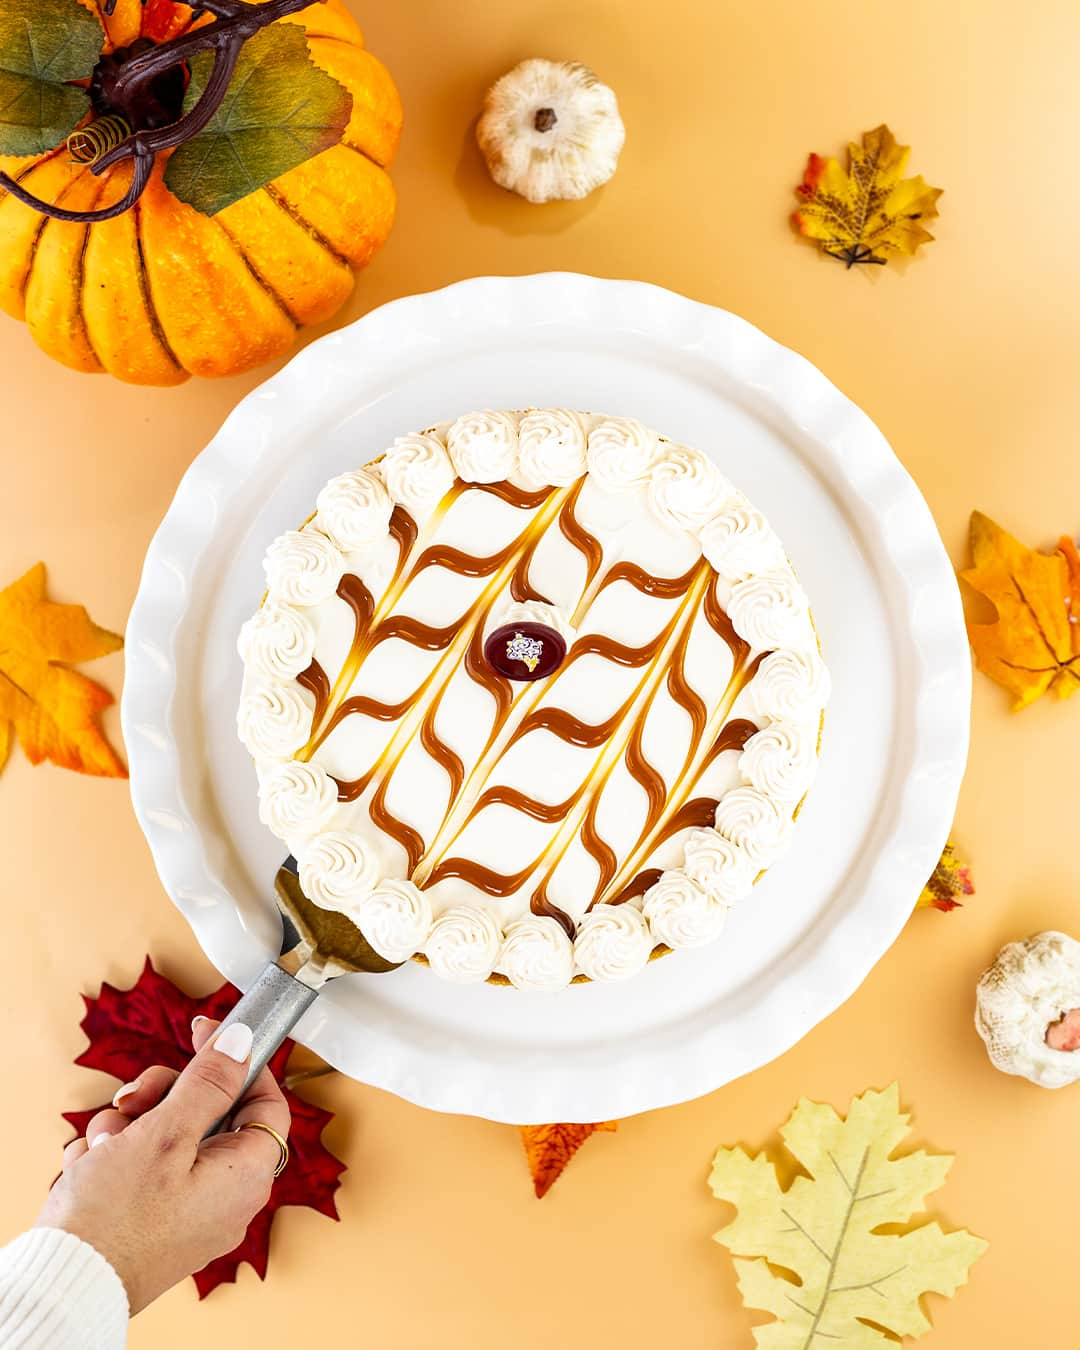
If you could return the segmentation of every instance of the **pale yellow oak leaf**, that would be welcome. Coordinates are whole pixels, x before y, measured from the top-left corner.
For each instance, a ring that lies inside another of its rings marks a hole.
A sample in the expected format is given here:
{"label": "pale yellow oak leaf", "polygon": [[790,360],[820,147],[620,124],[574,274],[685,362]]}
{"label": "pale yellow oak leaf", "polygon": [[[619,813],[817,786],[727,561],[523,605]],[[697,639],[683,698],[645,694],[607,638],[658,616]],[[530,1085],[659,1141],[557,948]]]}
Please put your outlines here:
{"label": "pale yellow oak leaf", "polygon": [[[953,1158],[919,1151],[891,1157],[909,1132],[909,1117],[899,1111],[898,1086],[879,1092],[869,1090],[853,1100],[845,1120],[830,1106],[801,1099],[780,1133],[789,1151],[809,1176],[797,1176],[786,1191],[781,1188],[775,1167],[764,1153],[751,1158],[741,1148],[722,1148],[717,1152],[709,1183],[716,1197],[736,1205],[737,1216],[714,1237],[732,1252],[744,1304],[772,1313],[776,1320],[753,1329],[757,1346],[776,1350],[881,1350],[891,1343],[877,1327],[899,1336],[920,1336],[931,1328],[919,1300],[927,1291],[949,1296],[967,1280],[968,1269],[988,1244],[964,1230],[946,1233],[933,1221],[901,1234],[873,1231],[883,1225],[903,1225],[925,1210],[927,1195],[942,1185]],[[769,1265],[794,1272],[801,1284],[773,1271]]]}

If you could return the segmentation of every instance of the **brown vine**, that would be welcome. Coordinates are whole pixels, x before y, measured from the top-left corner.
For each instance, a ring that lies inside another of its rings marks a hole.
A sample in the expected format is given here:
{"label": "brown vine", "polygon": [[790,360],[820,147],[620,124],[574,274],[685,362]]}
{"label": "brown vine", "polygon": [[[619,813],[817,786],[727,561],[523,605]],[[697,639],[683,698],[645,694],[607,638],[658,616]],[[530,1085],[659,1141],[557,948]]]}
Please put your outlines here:
{"label": "brown vine", "polygon": [[[246,0],[204,0],[194,13],[204,10],[214,14],[214,22],[147,49],[128,49],[129,54],[112,72],[99,112],[125,117],[134,131],[88,167],[95,176],[126,160],[132,161],[132,182],[122,199],[107,207],[89,211],[74,211],[36,197],[9,175],[0,171],[0,187],[24,204],[53,219],[91,224],[123,214],[137,202],[149,181],[156,155],[192,139],[209,124],[224,98],[244,43],[269,24],[325,0],[267,0],[261,4]],[[214,66],[203,93],[190,111],[165,125],[147,125],[146,107],[160,107],[149,92],[153,84],[206,50],[214,54]],[[105,14],[111,14],[116,0],[105,4]]]}

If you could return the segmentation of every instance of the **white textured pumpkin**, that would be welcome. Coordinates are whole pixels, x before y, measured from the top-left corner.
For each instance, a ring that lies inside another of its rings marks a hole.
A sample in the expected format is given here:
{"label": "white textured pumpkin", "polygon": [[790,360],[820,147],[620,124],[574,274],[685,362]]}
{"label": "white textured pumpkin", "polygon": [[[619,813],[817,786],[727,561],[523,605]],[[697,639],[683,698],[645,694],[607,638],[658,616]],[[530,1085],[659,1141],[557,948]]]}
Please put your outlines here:
{"label": "white textured pumpkin", "polygon": [[614,94],[590,69],[579,63],[528,59],[500,78],[487,94],[477,129],[477,140],[495,182],[535,203],[583,198],[613,176],[626,135]]}
{"label": "white textured pumpkin", "polygon": [[1080,1049],[1054,1048],[1047,1036],[1065,1046],[1075,1043],[1076,1016],[1069,1015],[1080,1008],[1080,942],[1058,931],[1046,931],[1004,946],[977,984],[975,1025],[995,1066],[1005,1072],[1022,1076],[1043,1087],[1056,1088],[1080,1080]]}

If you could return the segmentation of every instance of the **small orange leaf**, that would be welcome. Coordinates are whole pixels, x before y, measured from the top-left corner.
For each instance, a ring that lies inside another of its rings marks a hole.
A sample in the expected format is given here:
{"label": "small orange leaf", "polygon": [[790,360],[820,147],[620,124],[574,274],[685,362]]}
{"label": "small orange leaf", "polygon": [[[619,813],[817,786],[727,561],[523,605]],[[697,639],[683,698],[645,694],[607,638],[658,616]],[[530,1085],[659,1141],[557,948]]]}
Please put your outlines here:
{"label": "small orange leaf", "polygon": [[1015,696],[1014,709],[1024,708],[1050,690],[1064,700],[1080,685],[1080,561],[1073,539],[1063,537],[1053,554],[1027,548],[985,515],[975,511],[971,521],[971,543],[974,566],[960,574],[962,580],[989,600],[997,612],[994,623],[968,623],[969,636],[978,667]]}
{"label": "small orange leaf", "polygon": [[571,1159],[588,1137],[596,1131],[616,1131],[618,1122],[610,1121],[589,1124],[559,1123],[520,1127],[521,1134],[537,1198],[542,1198],[556,1181]]}
{"label": "small orange leaf", "polygon": [[916,903],[916,908],[933,907],[945,912],[961,906],[962,902],[958,897],[974,895],[975,891],[969,868],[956,853],[954,842],[950,839],[946,844],[940,859]]}
{"label": "small orange leaf", "polygon": [[100,776],[126,777],[126,769],[105,738],[100,725],[100,712],[114,701],[109,692],[79,672],[69,669],[67,663],[88,661],[120,649],[123,639],[93,623],[82,606],[56,604],[45,599],[45,566],[41,562],[0,593],[0,768],[9,754],[13,728],[27,757],[36,765],[46,758],[62,767]]}
{"label": "small orange leaf", "polygon": [[921,176],[903,178],[911,148],[899,145],[886,124],[863,134],[861,143],[848,144],[846,170],[836,159],[810,154],[803,181],[795,190],[801,204],[792,217],[801,234],[817,242],[825,253],[846,263],[848,269],[857,264],[884,264],[894,255],[914,255],[921,245],[933,239],[924,223],[938,216],[937,202],[942,190],[928,186]]}

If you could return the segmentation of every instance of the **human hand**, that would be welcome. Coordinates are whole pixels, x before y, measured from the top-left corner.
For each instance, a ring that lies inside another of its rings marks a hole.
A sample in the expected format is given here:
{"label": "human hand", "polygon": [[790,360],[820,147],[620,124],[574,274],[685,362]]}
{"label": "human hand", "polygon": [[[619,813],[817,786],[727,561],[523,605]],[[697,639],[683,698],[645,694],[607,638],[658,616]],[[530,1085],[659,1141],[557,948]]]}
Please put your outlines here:
{"label": "human hand", "polygon": [[[251,1046],[251,1029],[235,1022],[214,1039],[219,1023],[198,1017],[192,1027],[195,1056],[181,1073],[157,1064],[117,1091],[113,1106],[97,1113],[88,1124],[85,1138],[71,1142],[64,1151],[63,1167],[36,1224],[69,1231],[92,1245],[108,1260],[124,1283],[133,1316],[171,1286],[240,1243],[252,1218],[267,1203],[280,1150],[274,1138],[262,1130],[223,1133],[203,1142],[203,1133],[231,1107],[245,1077]],[[264,1123],[286,1138],[290,1121],[288,1105],[268,1068],[262,1071],[232,1113],[233,1130],[252,1120]]]}

